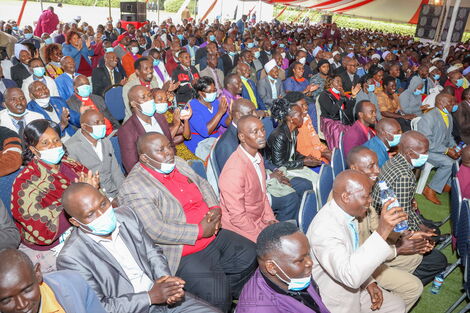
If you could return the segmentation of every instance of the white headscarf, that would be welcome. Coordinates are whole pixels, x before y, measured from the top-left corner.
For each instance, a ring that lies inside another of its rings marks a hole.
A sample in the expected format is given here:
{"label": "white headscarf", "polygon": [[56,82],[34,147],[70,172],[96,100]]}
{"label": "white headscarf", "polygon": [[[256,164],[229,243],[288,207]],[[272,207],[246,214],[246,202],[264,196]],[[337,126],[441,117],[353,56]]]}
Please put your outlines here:
{"label": "white headscarf", "polygon": [[14,49],[14,53],[15,57],[19,60],[20,56],[20,52],[23,51],[28,51],[29,53],[29,50],[25,45],[21,44],[17,44],[19,43],[15,44]]}

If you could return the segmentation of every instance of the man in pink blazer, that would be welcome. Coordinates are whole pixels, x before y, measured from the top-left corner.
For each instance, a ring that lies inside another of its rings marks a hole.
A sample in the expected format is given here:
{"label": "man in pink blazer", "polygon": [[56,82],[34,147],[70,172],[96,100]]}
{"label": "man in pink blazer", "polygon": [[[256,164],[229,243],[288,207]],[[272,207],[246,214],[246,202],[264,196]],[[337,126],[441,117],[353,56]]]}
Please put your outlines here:
{"label": "man in pink blazer", "polygon": [[240,143],[237,149],[226,162],[219,179],[220,198],[220,202],[222,210],[222,216],[221,220],[223,228],[233,231],[255,242],[259,234],[264,228],[273,223],[277,222],[268,200],[266,189],[266,174],[263,159],[258,150],[264,148],[266,144],[266,136],[263,124],[259,119],[253,116],[244,116],[238,122],[238,135]]}

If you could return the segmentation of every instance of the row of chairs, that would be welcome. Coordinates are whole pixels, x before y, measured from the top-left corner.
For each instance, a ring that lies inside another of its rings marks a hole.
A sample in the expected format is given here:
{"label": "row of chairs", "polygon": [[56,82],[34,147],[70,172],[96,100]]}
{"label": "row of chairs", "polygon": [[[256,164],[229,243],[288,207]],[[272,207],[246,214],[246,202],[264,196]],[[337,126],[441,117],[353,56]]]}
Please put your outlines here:
{"label": "row of chairs", "polygon": [[334,178],[338,176],[343,171],[346,169],[346,163],[343,151],[343,134],[341,132],[339,148],[334,148],[332,152],[331,165],[327,164],[323,164],[320,169],[318,182],[314,189],[312,190],[305,191],[301,202],[298,217],[299,228],[304,232],[307,232],[309,226],[319,209],[323,207],[327,202],[333,186]]}

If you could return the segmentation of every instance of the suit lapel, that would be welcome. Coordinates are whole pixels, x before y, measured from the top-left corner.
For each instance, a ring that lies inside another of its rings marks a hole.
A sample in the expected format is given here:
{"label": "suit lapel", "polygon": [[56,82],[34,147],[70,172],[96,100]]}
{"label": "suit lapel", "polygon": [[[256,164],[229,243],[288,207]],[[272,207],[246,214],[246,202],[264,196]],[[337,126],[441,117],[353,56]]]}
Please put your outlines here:
{"label": "suit lapel", "polygon": [[[88,141],[84,136],[82,133],[82,129],[77,132],[79,133],[78,137],[80,141],[82,144],[83,150],[85,150],[90,157],[95,158],[100,164],[101,162],[101,161],[89,142]],[[104,157],[104,152],[102,149],[103,155],[103,159]],[[99,144],[103,144],[100,142],[96,143]]]}

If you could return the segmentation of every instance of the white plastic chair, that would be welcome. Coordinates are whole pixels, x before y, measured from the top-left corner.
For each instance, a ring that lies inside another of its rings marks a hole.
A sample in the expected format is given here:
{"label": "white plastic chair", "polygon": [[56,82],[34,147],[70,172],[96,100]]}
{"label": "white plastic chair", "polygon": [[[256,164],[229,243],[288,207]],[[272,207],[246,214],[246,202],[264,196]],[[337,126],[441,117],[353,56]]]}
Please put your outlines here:
{"label": "white plastic chair", "polygon": [[421,195],[425,187],[429,176],[431,171],[434,167],[431,163],[428,162],[427,161],[421,171],[421,174],[419,180],[417,184],[416,193]]}
{"label": "white plastic chair", "polygon": [[322,131],[321,130],[321,124],[320,120],[321,110],[319,102],[319,97],[318,95],[315,101],[316,111],[318,127],[318,135],[320,139],[325,140],[325,137]]}

